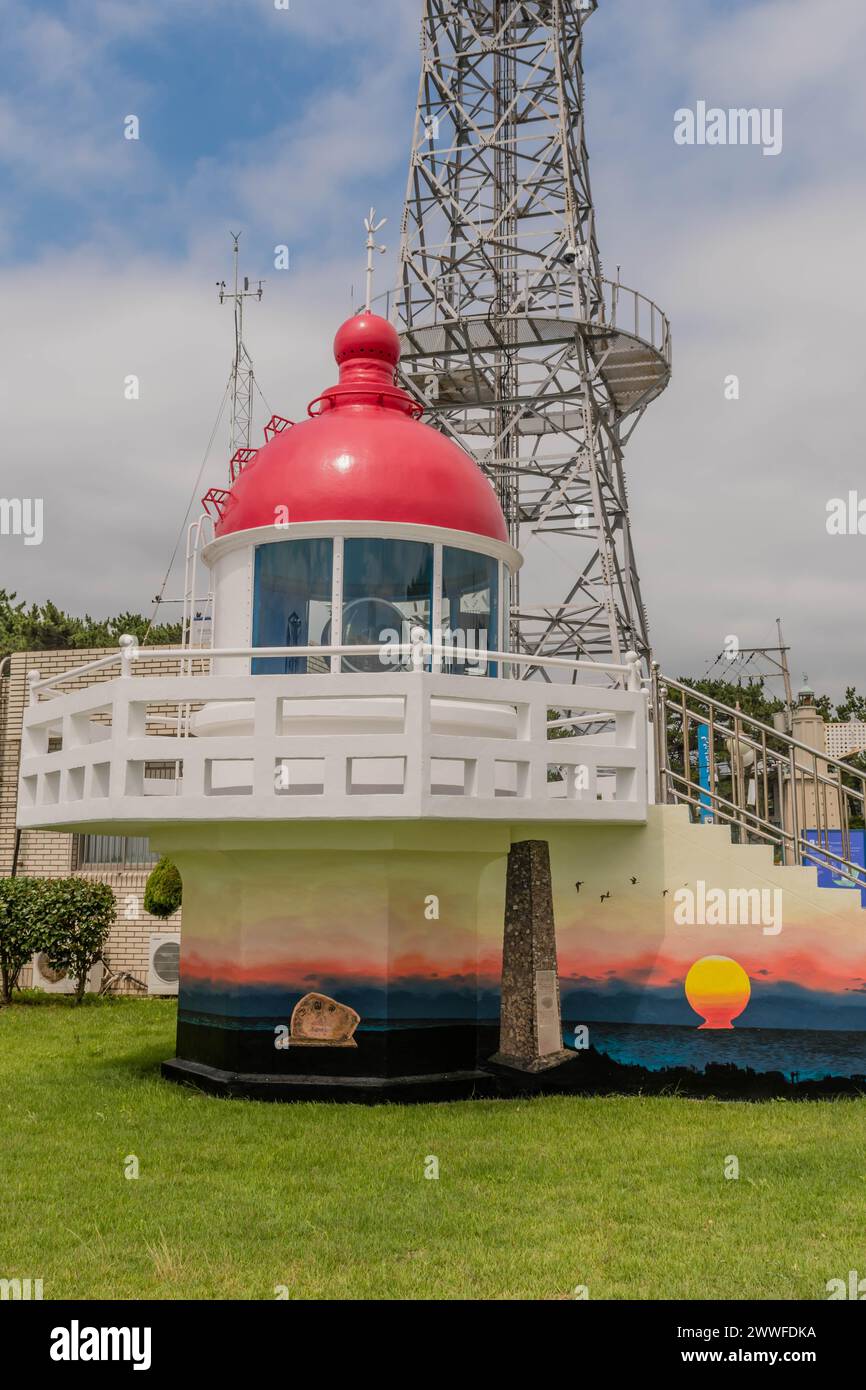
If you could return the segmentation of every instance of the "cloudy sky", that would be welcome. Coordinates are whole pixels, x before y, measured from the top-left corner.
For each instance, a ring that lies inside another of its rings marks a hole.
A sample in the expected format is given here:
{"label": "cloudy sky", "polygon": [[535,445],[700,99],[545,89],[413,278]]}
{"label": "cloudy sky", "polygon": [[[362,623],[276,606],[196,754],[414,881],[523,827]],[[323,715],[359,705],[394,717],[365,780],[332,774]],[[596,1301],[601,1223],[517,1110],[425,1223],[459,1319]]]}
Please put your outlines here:
{"label": "cloudy sky", "polygon": [[[288,12],[262,0],[0,0],[0,278],[2,497],[44,497],[44,542],[0,535],[0,588],[100,615],[128,608],[150,611],[192,498],[225,478],[227,437],[219,435],[199,488],[194,487],[228,375],[232,344],[231,315],[217,303],[215,281],[230,274],[229,229],[243,231],[243,269],[267,280],[264,302],[249,309],[248,336],[266,406],[296,419],[332,375],[330,341],[364,272],[360,220],[372,201],[390,220],[382,238],[396,246],[417,87],[419,0],[291,0]],[[852,681],[866,687],[866,536],[828,536],[826,503],[854,491],[866,501],[863,389],[866,322],[864,131],[866,127],[866,4],[848,0],[603,0],[587,29],[588,135],[604,268],[658,301],[673,319],[674,383],[646,415],[629,447],[628,462],[635,540],[656,653],[667,672],[702,674],[731,633],[745,646],[775,641],[775,618],[782,616],[796,674],[833,693]],[[674,112],[703,100],[710,105],[783,109],[783,150],[775,159],[752,147],[683,147],[674,142]],[[561,597],[569,576],[551,568],[549,597]],[[273,269],[277,244],[291,247],[290,271]],[[124,378],[140,377],[140,400],[124,400]],[[140,140],[123,139],[124,117],[140,120]],[[729,374],[740,378],[740,400],[724,399]],[[178,598],[182,579],[176,567],[165,593]]]}

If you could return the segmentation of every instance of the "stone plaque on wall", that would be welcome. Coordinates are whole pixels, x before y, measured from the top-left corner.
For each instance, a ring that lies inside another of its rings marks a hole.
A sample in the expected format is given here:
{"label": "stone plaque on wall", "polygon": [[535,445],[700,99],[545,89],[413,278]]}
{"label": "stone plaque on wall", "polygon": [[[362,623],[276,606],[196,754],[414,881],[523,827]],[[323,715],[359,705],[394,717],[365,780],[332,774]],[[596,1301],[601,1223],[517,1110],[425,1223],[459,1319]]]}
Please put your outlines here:
{"label": "stone plaque on wall", "polygon": [[360,1015],[353,1009],[319,993],[311,992],[304,996],[295,1007],[292,1013],[289,1046],[300,1046],[358,1047],[353,1036],[360,1021]]}

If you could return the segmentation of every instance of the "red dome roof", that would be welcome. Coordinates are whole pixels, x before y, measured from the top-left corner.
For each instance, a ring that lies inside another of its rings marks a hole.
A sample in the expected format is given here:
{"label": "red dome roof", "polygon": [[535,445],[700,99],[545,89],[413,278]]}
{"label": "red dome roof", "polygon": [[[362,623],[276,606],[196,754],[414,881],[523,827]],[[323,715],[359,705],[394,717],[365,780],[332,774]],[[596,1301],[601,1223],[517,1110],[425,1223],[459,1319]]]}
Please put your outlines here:
{"label": "red dome roof", "polygon": [[492,486],[468,454],[441,433],[417,420],[422,408],[393,382],[401,348],[394,326],[378,316],[364,313],[349,320],[338,332],[333,349],[340,368],[340,381],[310,406],[310,419],[276,435],[256,453],[221,501],[217,537],[287,521],[289,526],[305,522],[342,521],[384,522],[450,529],[508,542],[508,529]]}

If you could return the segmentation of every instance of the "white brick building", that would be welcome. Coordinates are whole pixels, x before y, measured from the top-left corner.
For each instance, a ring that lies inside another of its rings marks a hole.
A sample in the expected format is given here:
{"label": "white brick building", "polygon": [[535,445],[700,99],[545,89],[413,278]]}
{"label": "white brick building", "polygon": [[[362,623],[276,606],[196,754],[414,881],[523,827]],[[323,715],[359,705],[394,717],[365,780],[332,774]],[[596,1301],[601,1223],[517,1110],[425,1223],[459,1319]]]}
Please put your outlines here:
{"label": "white brick building", "polygon": [[841,758],[866,750],[866,721],[851,720],[847,722],[833,722],[825,724],[826,751],[830,756]]}

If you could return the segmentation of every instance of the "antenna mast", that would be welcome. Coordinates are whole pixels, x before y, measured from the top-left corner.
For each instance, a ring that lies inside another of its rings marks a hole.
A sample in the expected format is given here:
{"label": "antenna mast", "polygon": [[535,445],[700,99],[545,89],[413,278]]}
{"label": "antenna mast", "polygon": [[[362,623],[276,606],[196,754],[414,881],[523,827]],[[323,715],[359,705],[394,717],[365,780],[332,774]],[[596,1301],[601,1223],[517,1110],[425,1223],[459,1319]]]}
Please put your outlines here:
{"label": "antenna mast", "polygon": [[235,349],[232,375],[230,436],[230,457],[234,458],[240,449],[249,449],[250,445],[253,406],[254,372],[252,360],[245,346],[243,324],[245,299],[252,298],[260,302],[263,295],[263,280],[258,280],[256,288],[252,288],[248,277],[241,278],[239,272],[239,242],[241,234],[230,233],[233,243],[233,290],[228,289],[225,281],[217,282],[220,304],[228,302],[234,307]]}
{"label": "antenna mast", "polygon": [[387,218],[383,218],[377,224],[375,208],[371,208],[368,216],[364,221],[364,227],[367,233],[366,244],[367,257],[366,274],[366,295],[365,312],[370,314],[373,296],[374,270],[374,257],[377,252],[383,256],[387,251],[387,247],[376,243],[376,235],[387,222]]}

